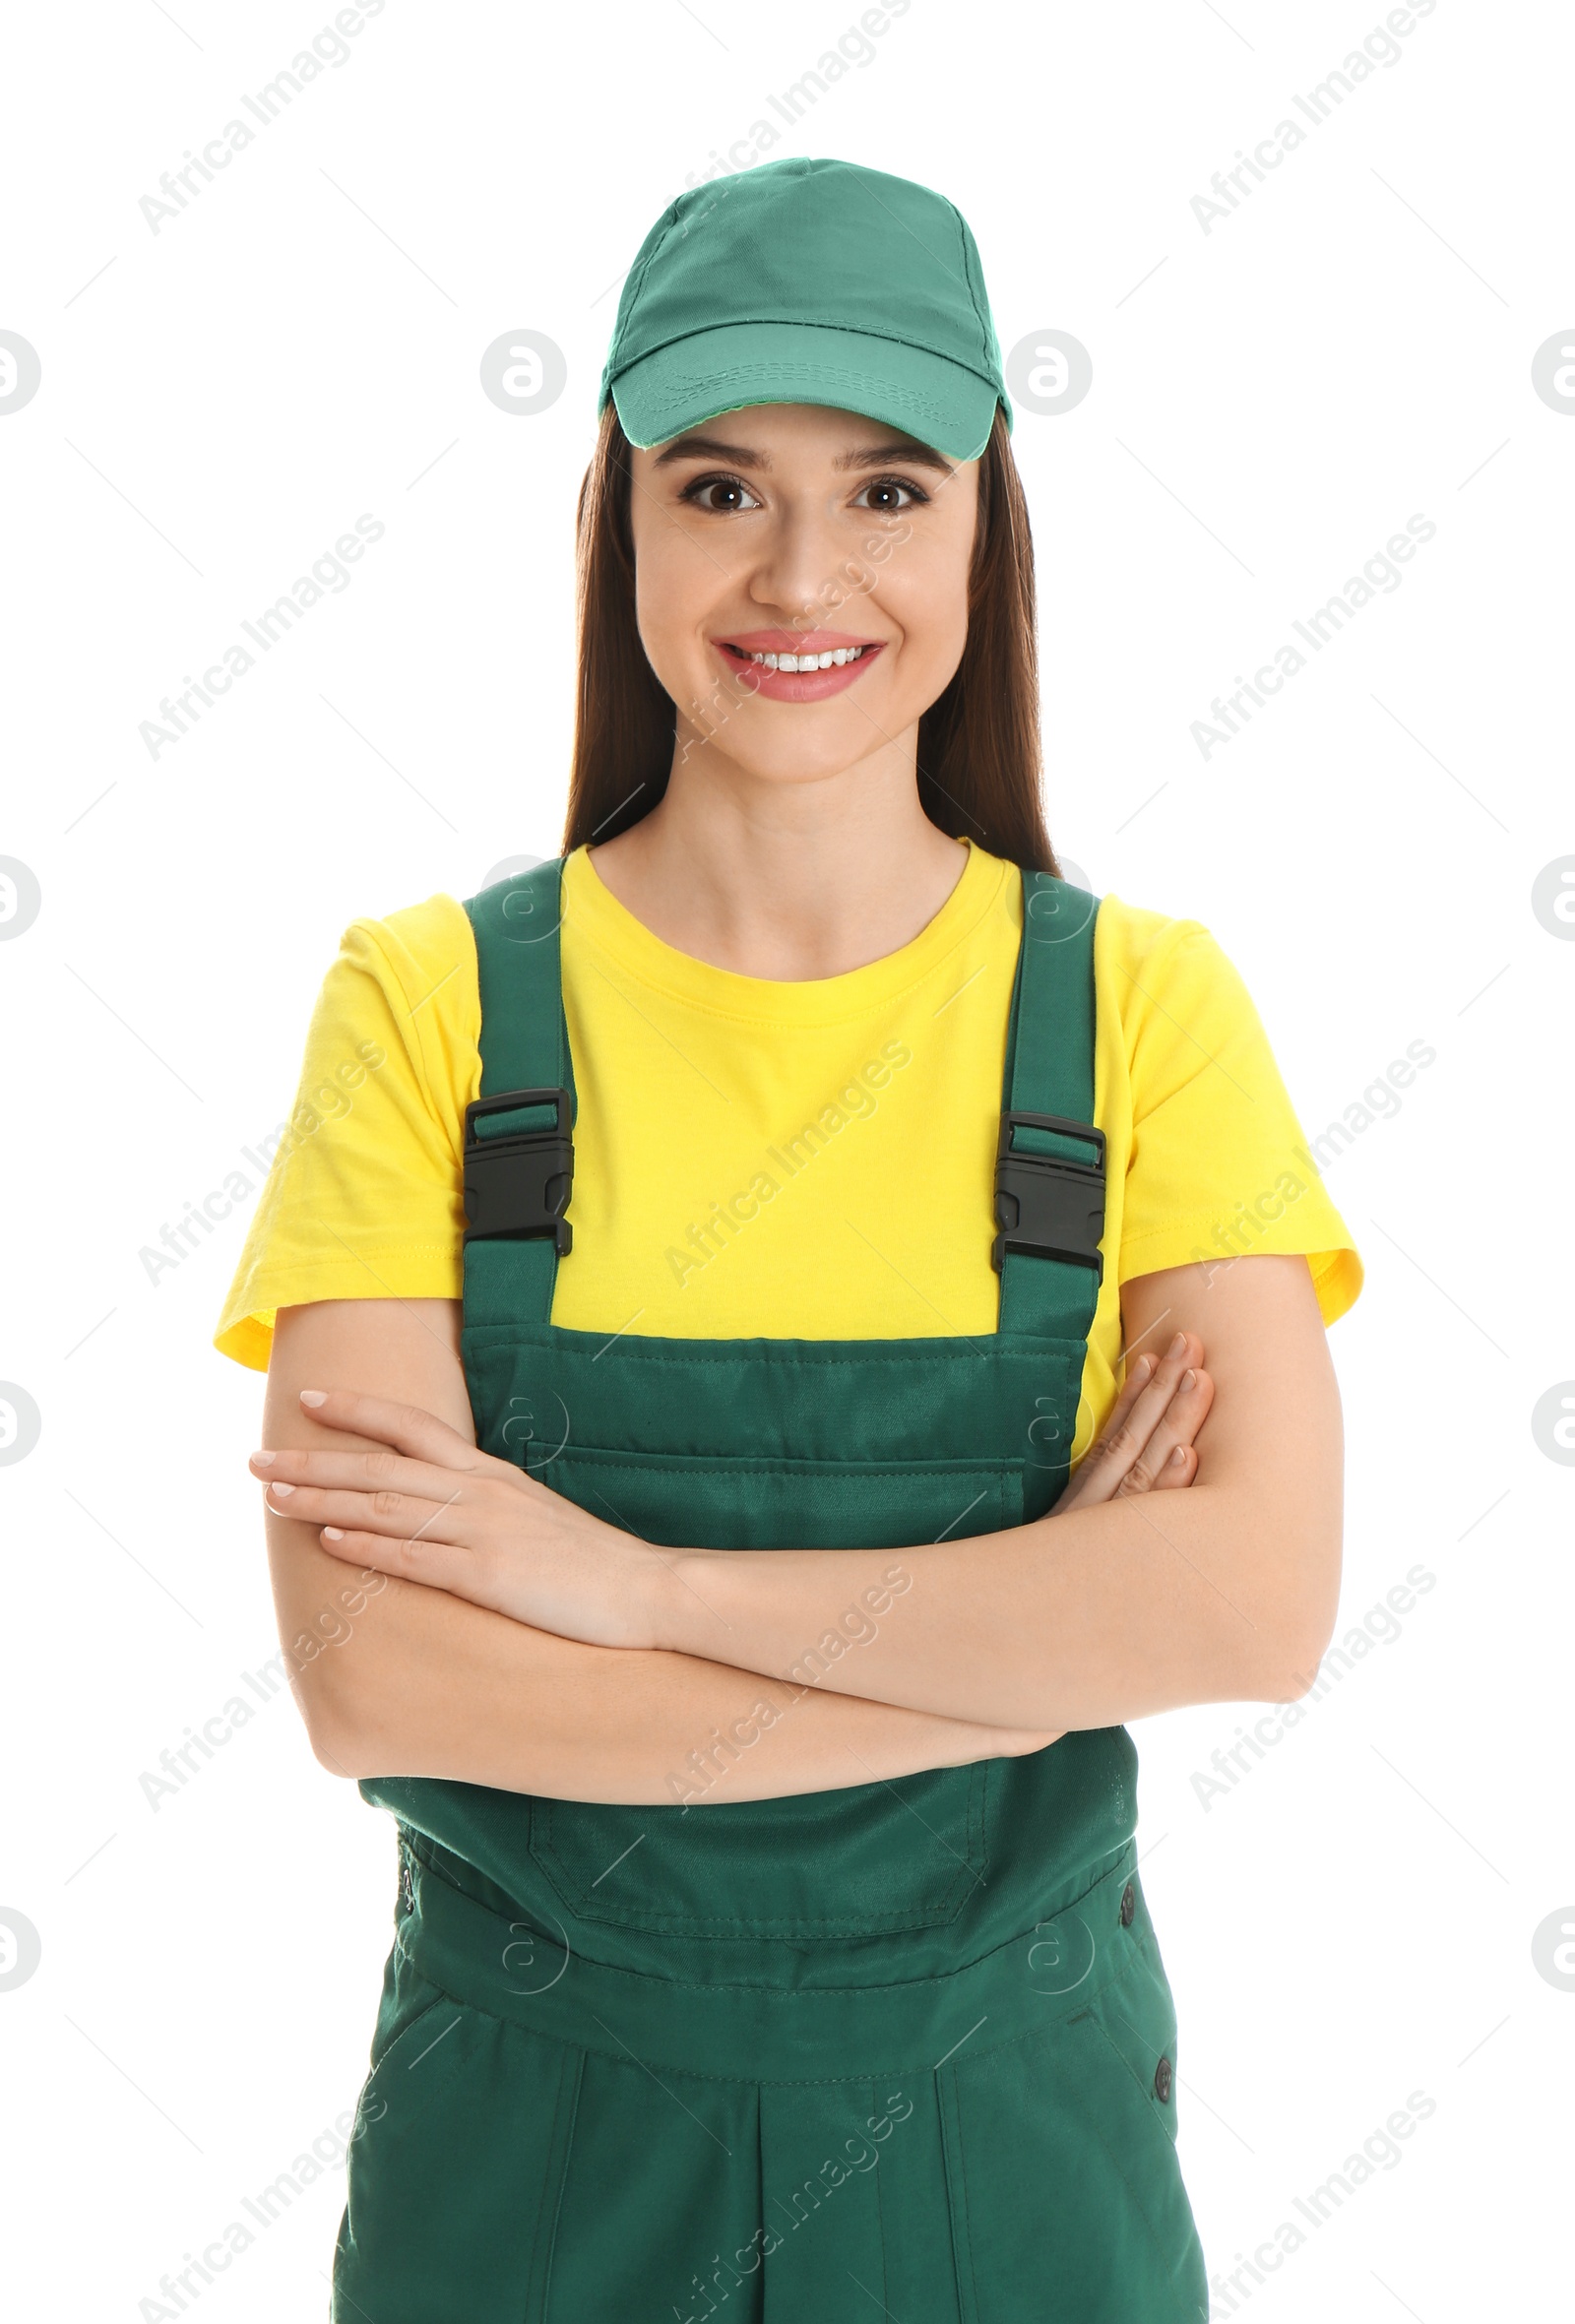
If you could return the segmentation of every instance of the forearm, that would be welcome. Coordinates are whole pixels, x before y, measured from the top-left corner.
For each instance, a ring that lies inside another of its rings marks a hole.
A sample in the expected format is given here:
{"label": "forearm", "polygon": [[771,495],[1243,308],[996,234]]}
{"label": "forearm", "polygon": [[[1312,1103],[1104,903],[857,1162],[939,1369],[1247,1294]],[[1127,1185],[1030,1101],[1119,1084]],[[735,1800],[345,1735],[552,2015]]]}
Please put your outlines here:
{"label": "forearm", "polygon": [[[782,1675],[798,1669],[827,1689],[955,1716],[1065,1730],[1111,1725],[1183,1705],[1218,1700],[1287,1700],[1305,1691],[1331,1631],[1339,1588],[1342,1450],[1339,1399],[1306,1262],[1264,1255],[1210,1282],[1195,1268],[1164,1271],[1123,1287],[1125,1328],[1138,1339],[1161,1324],[1202,1338],[1217,1393],[1199,1441],[1196,1478],[1184,1491],[1117,1498],[972,1539],[931,1541],[899,1551],[679,1552],[658,1573],[656,1638],[678,1651],[725,1654],[735,1665]],[[883,1578],[893,1568],[912,1580],[893,1592]]]}
{"label": "forearm", "polygon": [[557,1798],[630,1804],[712,1804],[832,1790],[1040,1746],[1053,1735],[1011,1731],[841,1694],[822,1694],[684,1653],[590,1647],[553,1636],[437,1591],[378,1574],[355,1576],[305,1539],[276,1543],[276,1589],[284,1559],[289,1568],[281,1597],[282,1634],[317,1756],[346,1778],[397,1775],[445,1778]]}
{"label": "forearm", "polygon": [[[322,1764],[344,1776],[410,1775],[447,1778],[547,1796],[634,1804],[669,1803],[687,1780],[710,1800],[759,1798],[839,1788],[1039,1746],[1053,1735],[1006,1733],[901,1707],[805,1693],[727,1665],[711,1646],[697,1656],[581,1644],[421,1584],[346,1563],[323,1549],[317,1527],[270,1510],[265,1519],[280,1639],[314,1748]],[[331,1302],[281,1311],[269,1378],[263,1441],[282,1448],[358,1442],[328,1430],[301,1406],[299,1390],[368,1382],[472,1437],[470,1409],[458,1354],[458,1302],[386,1299]]]}
{"label": "forearm", "polygon": [[1323,1566],[1323,1556],[1293,1524],[1269,1539],[1270,1520],[1257,1504],[1228,1490],[1197,1484],[1185,1493],[1121,1500],[985,1536],[890,1551],[677,1552],[663,1601],[662,1641],[678,1652],[726,1651],[741,1666],[894,1705],[1060,1731],[1113,1725],[1188,1703],[1256,1698],[1283,1700],[1302,1689],[1320,1649],[1317,1612],[1295,1576]]}

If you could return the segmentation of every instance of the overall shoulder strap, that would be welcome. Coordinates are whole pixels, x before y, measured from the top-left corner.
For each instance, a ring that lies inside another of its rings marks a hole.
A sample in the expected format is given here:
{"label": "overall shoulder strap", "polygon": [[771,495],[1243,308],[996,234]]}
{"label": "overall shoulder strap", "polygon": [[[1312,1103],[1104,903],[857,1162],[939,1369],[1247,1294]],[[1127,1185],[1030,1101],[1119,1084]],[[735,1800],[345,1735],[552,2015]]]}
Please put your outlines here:
{"label": "overall shoulder strap", "polygon": [[1000,1331],[1087,1342],[1103,1268],[1099,1248],[1104,1223],[1104,1141],[1093,1122],[1096,1011],[1093,944],[1100,900],[1047,873],[1023,871],[1023,929],[1010,1019],[996,1180],[994,1263],[1001,1272]]}
{"label": "overall shoulder strap", "polygon": [[[465,1245],[464,1313],[466,1324],[549,1321],[558,1259],[571,1245],[564,1214],[570,1194],[575,1095],[561,991],[560,933],[563,858],[554,858],[489,888],[465,903],[476,946],[480,1015],[481,1096],[467,1109],[465,1169],[468,1227]],[[503,1103],[511,1096],[531,1102]]]}

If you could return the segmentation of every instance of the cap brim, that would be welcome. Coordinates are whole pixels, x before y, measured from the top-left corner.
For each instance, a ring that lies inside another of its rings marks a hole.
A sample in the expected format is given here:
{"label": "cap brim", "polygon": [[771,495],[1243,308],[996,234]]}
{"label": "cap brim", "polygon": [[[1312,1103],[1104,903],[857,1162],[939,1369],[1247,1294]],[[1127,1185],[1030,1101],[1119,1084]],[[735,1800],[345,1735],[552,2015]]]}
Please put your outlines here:
{"label": "cap brim", "polygon": [[998,397],[993,382],[947,358],[878,336],[827,326],[774,322],[728,324],[688,336],[636,360],[609,384],[624,435],[639,448],[653,448],[723,412],[767,403],[803,403],[845,409],[893,425],[957,461],[977,459],[989,440]]}

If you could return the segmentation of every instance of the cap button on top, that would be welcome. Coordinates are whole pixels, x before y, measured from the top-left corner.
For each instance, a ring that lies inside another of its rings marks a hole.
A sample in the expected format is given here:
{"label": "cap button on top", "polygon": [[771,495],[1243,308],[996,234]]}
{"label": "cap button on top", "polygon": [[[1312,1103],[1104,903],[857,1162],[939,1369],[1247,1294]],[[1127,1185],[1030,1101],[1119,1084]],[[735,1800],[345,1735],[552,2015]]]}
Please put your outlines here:
{"label": "cap button on top", "polygon": [[1131,1925],[1135,1916],[1135,1892],[1134,1885],[1129,1879],[1124,1888],[1120,1899],[1119,1914],[1120,1923],[1124,1928]]}
{"label": "cap button on top", "polygon": [[1173,2086],[1173,2069],[1169,2056],[1162,2055],[1156,2070],[1154,2082],[1155,2094],[1162,2104],[1168,2104]]}

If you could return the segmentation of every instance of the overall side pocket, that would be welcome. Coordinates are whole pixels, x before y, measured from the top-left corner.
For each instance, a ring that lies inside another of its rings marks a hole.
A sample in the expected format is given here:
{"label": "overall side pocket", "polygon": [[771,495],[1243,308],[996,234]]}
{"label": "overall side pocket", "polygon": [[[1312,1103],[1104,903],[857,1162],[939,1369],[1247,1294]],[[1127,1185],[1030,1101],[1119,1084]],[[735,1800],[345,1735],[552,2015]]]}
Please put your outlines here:
{"label": "overall side pocket", "polygon": [[962,2216],[958,2237],[975,2308],[969,2324],[1012,2324],[1025,2313],[1049,2324],[1198,2324],[1208,2313],[1204,2261],[1174,2144],[1175,2023],[1166,1981],[1137,1943],[1121,1973],[1068,2017],[1038,2036],[945,2070],[951,2081],[946,2106],[949,2161]]}
{"label": "overall side pocket", "polygon": [[495,2018],[425,1984],[403,1963],[400,1980],[409,1979],[409,2013],[383,2046],[361,2095],[346,2167],[346,2200],[333,2273],[337,2324],[539,2324],[584,2053]]}

